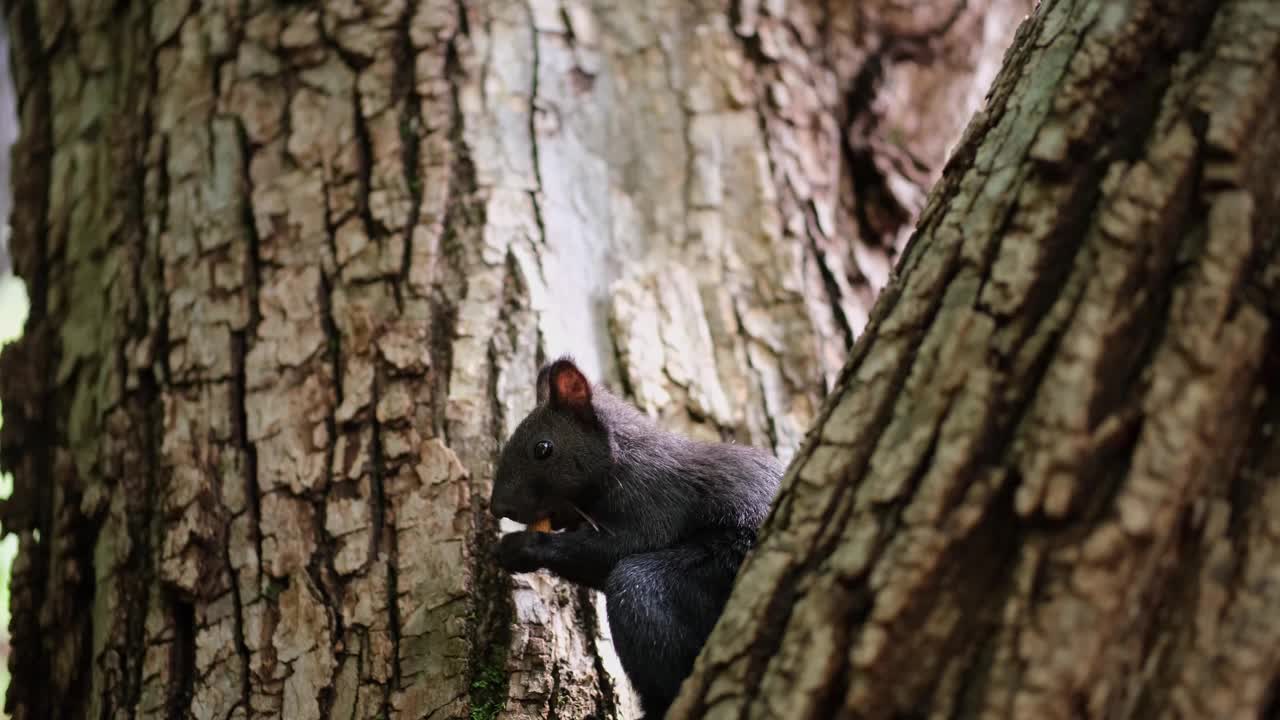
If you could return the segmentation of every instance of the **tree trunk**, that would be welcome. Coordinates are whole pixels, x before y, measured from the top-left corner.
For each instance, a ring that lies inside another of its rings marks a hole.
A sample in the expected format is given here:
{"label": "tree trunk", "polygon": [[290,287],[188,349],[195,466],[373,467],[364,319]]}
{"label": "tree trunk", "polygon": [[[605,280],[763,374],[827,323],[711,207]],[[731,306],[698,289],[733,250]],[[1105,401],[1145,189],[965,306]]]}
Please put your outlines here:
{"label": "tree trunk", "polygon": [[962,120],[976,107],[1025,0],[947,3],[923,12],[884,3],[757,2],[365,2],[107,3],[9,2],[22,135],[15,152],[14,257],[32,298],[26,337],[3,353],[3,463],[17,481],[1,520],[22,543],[13,583],[13,681],[8,706],[16,719],[120,717],[283,718],[450,717],[614,717],[632,714],[595,597],[541,575],[507,578],[488,556],[496,531],[484,508],[497,444],[532,405],[534,371],[545,358],[571,350],[593,376],[613,381],[647,411],[690,433],[766,445],[788,458],[811,423]]}
{"label": "tree trunk", "polygon": [[669,718],[1277,718],[1280,710],[1280,184],[1280,16],[1269,1],[1045,1],[1019,31],[985,110],[975,118],[924,212],[920,226],[806,444],[796,456],[758,547],[740,574],[735,593]]}

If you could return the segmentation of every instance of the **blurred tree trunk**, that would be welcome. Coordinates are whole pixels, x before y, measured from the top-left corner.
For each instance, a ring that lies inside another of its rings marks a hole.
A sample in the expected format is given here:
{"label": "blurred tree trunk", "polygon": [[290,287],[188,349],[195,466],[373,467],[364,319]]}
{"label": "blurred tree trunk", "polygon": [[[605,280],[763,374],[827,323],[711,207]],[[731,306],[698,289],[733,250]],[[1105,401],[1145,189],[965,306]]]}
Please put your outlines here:
{"label": "blurred tree trunk", "polygon": [[1178,2],[1052,0],[1020,29],[987,109],[974,119],[923,215],[918,231],[807,443],[793,462],[774,512],[725,612],[669,718],[1280,718],[1280,152],[1280,18],[1273,3],[1244,0]]}
{"label": "blurred tree trunk", "polygon": [[13,2],[8,3],[23,134],[15,152],[14,260],[33,298],[26,337],[3,354],[3,462],[17,480],[1,519],[22,541],[14,581],[11,710],[19,720],[119,717],[490,717],[618,717],[632,714],[594,597],[542,576],[512,579],[495,572],[488,553],[496,532],[483,507],[497,443],[532,405],[534,372],[542,359],[566,351],[669,423],[693,433],[767,445],[788,458],[815,416],[961,123],[977,106],[1027,0],[954,1],[907,11],[894,2],[470,2],[190,3]]}

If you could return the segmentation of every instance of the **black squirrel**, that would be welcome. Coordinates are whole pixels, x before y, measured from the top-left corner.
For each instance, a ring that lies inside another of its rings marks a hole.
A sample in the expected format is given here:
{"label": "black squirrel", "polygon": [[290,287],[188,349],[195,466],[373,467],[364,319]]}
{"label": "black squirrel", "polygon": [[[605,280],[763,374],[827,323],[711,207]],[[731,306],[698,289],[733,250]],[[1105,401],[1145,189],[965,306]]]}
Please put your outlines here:
{"label": "black squirrel", "polygon": [[492,514],[528,524],[549,522],[555,532],[521,531],[504,535],[497,550],[501,566],[515,573],[546,569],[574,583],[604,592],[615,648],[650,720],[663,717],[726,603],[737,572],[768,511],[783,472],[782,464],[768,451],[747,446],[697,441],[666,431],[622,399],[591,383],[567,356],[543,367],[537,376],[537,407],[518,425],[500,454],[490,506]]}

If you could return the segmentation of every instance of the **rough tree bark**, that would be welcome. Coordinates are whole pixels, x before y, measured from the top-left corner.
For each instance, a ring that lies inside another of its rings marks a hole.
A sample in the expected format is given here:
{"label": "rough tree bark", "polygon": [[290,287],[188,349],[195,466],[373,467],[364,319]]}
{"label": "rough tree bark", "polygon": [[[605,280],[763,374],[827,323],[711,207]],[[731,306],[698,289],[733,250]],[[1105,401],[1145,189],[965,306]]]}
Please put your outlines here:
{"label": "rough tree bark", "polygon": [[811,435],[790,468],[774,512],[722,618],[669,718],[1280,718],[1280,206],[1280,15],[1266,1],[1049,0],[1020,29],[986,109],[975,118],[924,212],[918,231]]}
{"label": "rough tree bark", "polygon": [[788,458],[814,417],[960,124],[976,107],[1027,0],[946,3],[907,11],[894,2],[397,1],[116,3],[8,2],[23,134],[15,152],[14,262],[32,294],[27,336],[3,354],[3,465],[15,472],[16,492],[0,518],[22,541],[13,587],[12,712],[16,719],[131,717],[478,717],[578,718],[629,715],[594,597],[540,576],[507,579],[486,556],[496,531],[483,508],[496,443],[532,404],[535,367],[563,350],[628,392],[643,408],[690,432],[768,445]]}

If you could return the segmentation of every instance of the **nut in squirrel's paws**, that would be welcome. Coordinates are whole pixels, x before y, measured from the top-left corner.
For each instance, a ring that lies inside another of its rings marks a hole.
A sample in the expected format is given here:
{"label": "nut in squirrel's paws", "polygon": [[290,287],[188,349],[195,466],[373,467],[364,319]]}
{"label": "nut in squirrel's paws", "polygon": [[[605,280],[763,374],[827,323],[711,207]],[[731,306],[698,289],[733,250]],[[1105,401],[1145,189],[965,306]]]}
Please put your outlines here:
{"label": "nut in squirrel's paws", "polygon": [[542,533],[548,533],[552,531],[550,517],[545,517],[536,521],[528,526],[529,530]]}

